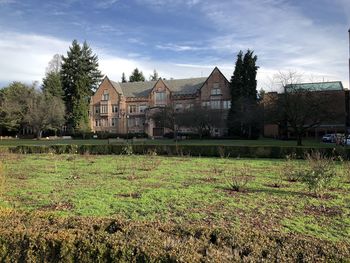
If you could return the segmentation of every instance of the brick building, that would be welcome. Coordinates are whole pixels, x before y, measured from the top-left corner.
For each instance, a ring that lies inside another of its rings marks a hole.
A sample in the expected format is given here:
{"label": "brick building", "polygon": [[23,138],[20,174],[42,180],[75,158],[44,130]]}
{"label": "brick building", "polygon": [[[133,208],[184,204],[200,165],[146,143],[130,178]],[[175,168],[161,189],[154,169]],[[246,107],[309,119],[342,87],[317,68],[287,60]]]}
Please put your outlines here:
{"label": "brick building", "polygon": [[[318,138],[328,133],[350,133],[350,105],[349,90],[345,90],[341,82],[339,81],[335,81],[333,82],[306,83],[294,84],[293,87],[298,90],[308,90],[320,98],[325,97],[329,98],[327,105],[321,105],[326,108],[333,112],[334,118],[323,122],[315,128],[309,130],[305,136]],[[281,138],[290,138],[296,136],[292,134],[290,127],[288,127],[287,123],[279,123],[281,124],[269,123],[266,119],[264,122],[264,131],[263,135],[266,137]],[[264,103],[266,105],[275,101],[278,97],[283,95],[284,93],[270,92],[265,94]],[[286,88],[288,93],[288,85]]]}
{"label": "brick building", "polygon": [[[160,79],[156,81],[136,82],[121,83],[112,81],[107,77],[104,78],[99,87],[91,99],[90,104],[90,114],[89,114],[91,129],[94,132],[107,132],[120,134],[135,133],[145,133],[149,136],[162,136],[167,130],[163,127],[158,127],[152,118],[150,113],[162,107],[168,106],[172,106],[177,112],[198,105],[215,110],[221,110],[225,119],[231,104],[231,97],[229,87],[229,82],[216,66],[208,78],[175,79],[171,80],[164,80]],[[212,131],[213,135],[218,136],[224,135],[226,131],[225,127],[216,128]]]}

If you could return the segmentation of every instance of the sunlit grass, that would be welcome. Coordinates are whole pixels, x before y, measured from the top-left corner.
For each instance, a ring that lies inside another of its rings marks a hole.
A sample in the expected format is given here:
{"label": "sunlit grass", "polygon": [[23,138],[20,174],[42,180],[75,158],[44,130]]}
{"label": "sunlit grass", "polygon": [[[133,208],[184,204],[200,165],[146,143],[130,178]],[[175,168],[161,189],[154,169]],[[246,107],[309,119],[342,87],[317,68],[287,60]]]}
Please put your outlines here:
{"label": "sunlit grass", "polygon": [[[285,160],[267,160],[208,158],[141,156],[45,155],[22,155],[6,154],[2,157],[6,172],[6,187],[1,198],[0,205],[22,210],[39,211],[48,211],[64,216],[119,216],[132,220],[173,222],[178,223],[186,222],[207,223],[239,228],[242,224],[261,229],[276,229],[300,233],[330,240],[350,240],[350,226],[348,216],[350,212],[350,184],[346,183],[343,178],[338,177],[333,187],[325,193],[326,198],[317,198],[309,194],[304,185],[299,182],[280,181]],[[231,191],[229,183],[236,170],[248,166],[253,178],[241,192]],[[301,167],[307,164],[303,161],[291,161]],[[337,168],[341,169],[342,165],[338,164]],[[279,185],[274,185],[278,181]]]}

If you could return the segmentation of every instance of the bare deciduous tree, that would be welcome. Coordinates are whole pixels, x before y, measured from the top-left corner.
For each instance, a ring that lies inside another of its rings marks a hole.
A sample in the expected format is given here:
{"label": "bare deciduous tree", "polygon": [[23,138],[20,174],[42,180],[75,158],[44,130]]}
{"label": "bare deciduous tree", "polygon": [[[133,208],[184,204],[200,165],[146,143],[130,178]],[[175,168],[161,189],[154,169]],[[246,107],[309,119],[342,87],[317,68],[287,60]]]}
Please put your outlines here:
{"label": "bare deciduous tree", "polygon": [[298,146],[302,145],[302,139],[306,132],[319,126],[324,122],[331,121],[339,117],[339,113],[333,106],[332,96],[326,96],[322,91],[318,90],[314,86],[310,85],[309,86],[301,85],[302,81],[302,75],[296,72],[289,71],[285,73],[281,72],[274,78],[282,88],[283,92],[279,94],[270,95],[268,103],[265,103],[266,118],[271,122],[277,123],[281,126],[286,125],[285,129],[293,132],[297,138],[297,144]]}

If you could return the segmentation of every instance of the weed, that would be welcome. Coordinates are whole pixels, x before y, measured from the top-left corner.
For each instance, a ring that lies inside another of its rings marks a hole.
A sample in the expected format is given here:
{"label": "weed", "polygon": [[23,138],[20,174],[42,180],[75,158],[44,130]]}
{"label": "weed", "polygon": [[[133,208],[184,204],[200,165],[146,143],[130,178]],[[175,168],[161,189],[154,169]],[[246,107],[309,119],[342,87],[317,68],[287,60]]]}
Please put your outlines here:
{"label": "weed", "polygon": [[127,143],[123,148],[122,153],[126,155],[128,155],[128,156],[133,154],[133,148],[131,144]]}
{"label": "weed", "polygon": [[296,166],[295,163],[294,158],[295,160],[295,155],[287,155],[284,163],[281,167],[279,178],[282,179],[286,180],[290,182],[295,182],[299,180],[301,175],[301,168]]}
{"label": "weed", "polygon": [[308,167],[300,174],[300,178],[303,183],[308,187],[309,191],[318,196],[322,196],[323,190],[329,188],[332,182],[336,176],[336,172],[334,168],[334,163],[333,159],[326,157],[319,152],[313,152],[312,154],[307,154],[306,158]]}
{"label": "weed", "polygon": [[232,174],[230,180],[228,183],[231,190],[234,191],[238,192],[243,190],[248,184],[249,182],[253,181],[254,177],[252,176],[252,172],[250,168],[251,167],[243,166],[241,167],[239,167],[235,170],[233,176]]}

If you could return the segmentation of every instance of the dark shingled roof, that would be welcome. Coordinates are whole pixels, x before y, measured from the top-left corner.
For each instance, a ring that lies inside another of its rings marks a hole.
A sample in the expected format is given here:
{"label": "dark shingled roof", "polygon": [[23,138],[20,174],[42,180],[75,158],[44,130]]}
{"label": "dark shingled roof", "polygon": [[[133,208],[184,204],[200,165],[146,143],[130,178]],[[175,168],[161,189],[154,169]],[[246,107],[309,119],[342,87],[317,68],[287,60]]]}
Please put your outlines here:
{"label": "dark shingled roof", "polygon": [[342,84],[341,81],[335,81],[331,82],[326,82],[310,83],[306,83],[292,84],[286,85],[286,88],[287,90],[293,88],[293,90],[297,90],[302,89],[300,90],[319,91],[341,91],[344,89]]}
{"label": "dark shingled roof", "polygon": [[[123,83],[119,83],[111,81],[112,84],[117,91],[117,92],[122,94],[127,97],[147,97],[150,93],[157,81],[133,82]],[[192,78],[190,79],[183,79],[163,80],[163,81],[173,94],[176,95],[195,94],[203,85],[207,78]]]}

